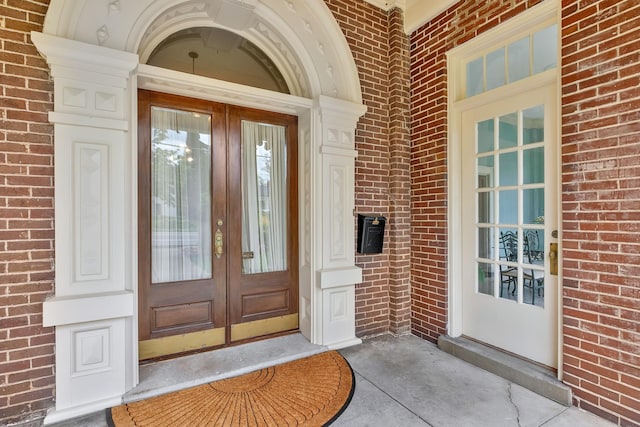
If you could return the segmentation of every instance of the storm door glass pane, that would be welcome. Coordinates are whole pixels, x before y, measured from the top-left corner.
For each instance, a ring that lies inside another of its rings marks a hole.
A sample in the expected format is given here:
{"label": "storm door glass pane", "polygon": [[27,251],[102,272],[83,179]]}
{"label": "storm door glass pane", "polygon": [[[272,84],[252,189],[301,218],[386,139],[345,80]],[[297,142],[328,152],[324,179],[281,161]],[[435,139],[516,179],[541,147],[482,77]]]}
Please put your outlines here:
{"label": "storm door glass pane", "polygon": [[210,116],[191,112],[152,107],[151,112],[151,130],[152,134],[151,161],[151,249],[152,283],[161,283],[211,278],[211,147],[211,123]]}
{"label": "storm door glass pane", "polygon": [[287,209],[288,205],[287,192],[287,181],[286,128],[282,126],[259,123],[243,120],[242,125],[242,242],[243,274],[252,274],[287,270]]}
{"label": "storm door glass pane", "polygon": [[513,43],[508,46],[508,79],[510,83],[514,82],[529,76],[530,74],[530,38],[528,36]]}

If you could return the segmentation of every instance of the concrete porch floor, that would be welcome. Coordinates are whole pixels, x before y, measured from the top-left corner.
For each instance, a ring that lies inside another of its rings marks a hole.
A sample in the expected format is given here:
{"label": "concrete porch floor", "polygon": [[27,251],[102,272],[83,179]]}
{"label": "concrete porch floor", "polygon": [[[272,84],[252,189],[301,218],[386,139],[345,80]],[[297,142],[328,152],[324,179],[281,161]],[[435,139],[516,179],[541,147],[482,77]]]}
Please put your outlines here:
{"label": "concrete porch floor", "polygon": [[[413,336],[383,336],[366,340],[363,344],[340,351],[352,366],[356,379],[356,387],[351,404],[331,426],[457,426],[487,426],[604,427],[612,424],[596,416],[573,407],[564,406],[442,351],[437,346]],[[141,384],[125,396],[126,401],[136,400],[182,387],[235,375],[324,351],[323,347],[311,345],[299,334],[143,366],[141,366]],[[105,414],[101,412],[59,425],[74,427],[106,427]]]}

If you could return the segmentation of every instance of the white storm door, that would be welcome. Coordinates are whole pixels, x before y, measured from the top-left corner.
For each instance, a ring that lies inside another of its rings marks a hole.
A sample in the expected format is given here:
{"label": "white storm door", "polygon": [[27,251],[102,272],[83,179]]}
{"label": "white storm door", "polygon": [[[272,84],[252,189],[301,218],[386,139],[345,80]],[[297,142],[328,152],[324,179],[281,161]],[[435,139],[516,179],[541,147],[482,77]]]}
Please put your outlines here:
{"label": "white storm door", "polygon": [[557,324],[558,284],[556,275],[550,274],[550,243],[557,243],[557,154],[558,150],[555,85],[550,86],[491,102],[462,112],[462,287],[462,334],[551,367],[557,367],[558,328]]}

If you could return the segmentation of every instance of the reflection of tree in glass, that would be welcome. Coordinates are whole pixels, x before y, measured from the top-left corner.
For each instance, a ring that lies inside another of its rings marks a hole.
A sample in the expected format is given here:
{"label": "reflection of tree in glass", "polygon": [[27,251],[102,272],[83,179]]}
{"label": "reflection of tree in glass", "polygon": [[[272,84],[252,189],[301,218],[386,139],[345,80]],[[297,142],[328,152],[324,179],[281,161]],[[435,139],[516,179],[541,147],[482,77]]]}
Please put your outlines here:
{"label": "reflection of tree in glass", "polygon": [[[152,173],[153,181],[152,185],[153,203],[155,214],[154,229],[161,230],[170,228],[174,229],[195,231],[199,229],[203,219],[208,220],[210,194],[209,175],[210,168],[209,161],[209,146],[200,140],[200,134],[194,132],[174,131],[154,127],[152,141]],[[201,206],[196,209],[197,203]]]}
{"label": "reflection of tree in glass", "polygon": [[258,184],[259,211],[260,219],[259,217],[261,239],[264,243],[265,250],[261,252],[261,262],[263,269],[270,264],[270,229],[270,196],[271,170],[271,162],[270,143],[263,140],[263,144],[256,147],[257,174]]}
{"label": "reflection of tree in glass", "polygon": [[[158,128],[154,128],[152,139],[152,167],[155,171],[152,172],[153,181],[152,186],[154,198],[168,206],[172,207],[176,207],[176,190],[174,181],[167,186],[167,176],[174,176],[173,170],[182,155],[177,148],[165,143],[168,139],[168,133],[166,129]],[[166,189],[163,191],[158,191],[162,188]],[[161,186],[161,180],[165,182]]]}

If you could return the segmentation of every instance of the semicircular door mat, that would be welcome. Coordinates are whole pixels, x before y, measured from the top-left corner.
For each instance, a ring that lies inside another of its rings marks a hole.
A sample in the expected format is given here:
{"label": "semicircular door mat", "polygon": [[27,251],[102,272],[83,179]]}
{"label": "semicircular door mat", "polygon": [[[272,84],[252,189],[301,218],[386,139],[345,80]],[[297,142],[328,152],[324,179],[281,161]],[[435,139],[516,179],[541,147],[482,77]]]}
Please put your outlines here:
{"label": "semicircular door mat", "polygon": [[349,404],[355,387],[355,377],[347,361],[337,351],[328,351],[316,355],[267,368],[236,377],[225,379],[131,403],[107,409],[107,420],[110,427],[151,426],[325,426],[334,421]]}

